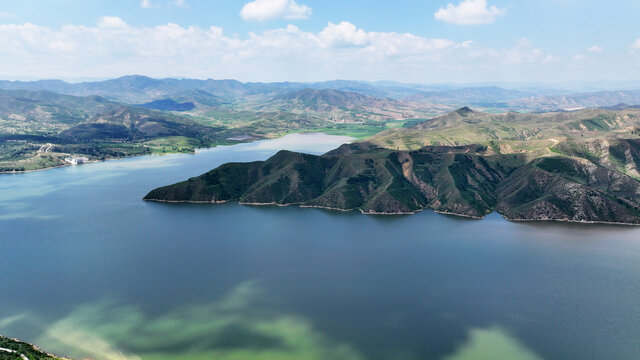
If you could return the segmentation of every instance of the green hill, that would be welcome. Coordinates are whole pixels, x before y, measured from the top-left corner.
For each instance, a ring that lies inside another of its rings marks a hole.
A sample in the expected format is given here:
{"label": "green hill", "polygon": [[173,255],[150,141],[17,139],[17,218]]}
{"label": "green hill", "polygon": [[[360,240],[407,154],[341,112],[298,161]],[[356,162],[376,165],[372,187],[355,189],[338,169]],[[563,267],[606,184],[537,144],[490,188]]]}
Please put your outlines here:
{"label": "green hill", "polygon": [[[252,204],[294,205],[360,211],[364,213],[405,214],[431,208],[439,212],[479,218],[495,210],[509,220],[555,220],[562,221],[640,224],[640,124],[637,110],[612,111],[608,110],[589,110],[571,113],[527,114],[510,113],[495,115],[475,112],[467,107],[433,119],[410,128],[389,130],[360,143],[345,145],[322,156],[318,156],[282,151],[263,162],[225,164],[207,173],[183,182],[153,190],[144,199],[156,201],[216,203],[230,201]],[[442,139],[447,135],[446,145],[432,143],[437,136]]]}
{"label": "green hill", "polygon": [[[353,144],[320,156],[281,151],[265,162],[226,164],[205,174],[180,183],[156,189],[145,196],[145,200],[162,201],[215,203],[234,201],[250,204],[296,205],[347,210],[359,210],[364,213],[405,214],[431,208],[439,212],[479,218],[494,210],[511,220],[553,220],[640,224],[640,181],[625,173],[596,164],[585,159],[567,156],[554,156],[528,160],[527,154],[494,154],[485,147],[476,145],[455,147],[433,146],[414,151],[396,151],[375,147],[369,144]],[[640,149],[640,140],[627,140],[621,146],[637,154]],[[632,162],[626,166],[636,168],[640,165],[638,155],[632,155]]]}

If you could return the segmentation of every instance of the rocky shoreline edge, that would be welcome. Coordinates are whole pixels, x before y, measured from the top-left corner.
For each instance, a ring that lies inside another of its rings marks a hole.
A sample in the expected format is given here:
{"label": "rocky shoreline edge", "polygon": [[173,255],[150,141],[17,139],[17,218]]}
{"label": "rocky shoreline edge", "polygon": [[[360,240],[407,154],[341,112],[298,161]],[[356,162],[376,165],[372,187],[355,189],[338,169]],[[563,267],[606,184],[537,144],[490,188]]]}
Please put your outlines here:
{"label": "rocky shoreline edge", "polygon": [[22,353],[26,350],[6,348],[6,346],[17,347],[27,347],[27,351],[32,352],[36,352],[38,356],[55,360],[71,360],[70,358],[62,357],[52,354],[46,352],[34,344],[22,341],[20,339],[12,338],[6,336],[0,335],[0,341],[3,343],[8,341],[10,344],[3,344],[0,348],[0,354],[4,353],[16,355],[23,359],[32,360],[32,358],[28,357]]}
{"label": "rocky shoreline edge", "polygon": [[[367,212],[357,208],[351,209],[345,209],[322,206],[314,205],[304,205],[300,203],[281,204],[273,202],[269,203],[259,203],[235,201],[230,200],[216,201],[202,201],[180,200],[169,200],[142,198],[143,201],[163,203],[172,203],[211,204],[236,203],[240,205],[255,206],[276,206],[280,207],[297,206],[301,208],[313,208],[336,211],[345,212],[359,211],[361,214],[368,215],[394,216],[405,215],[412,215],[427,210],[432,210],[436,213],[442,215],[446,215],[476,220],[483,220],[486,216],[480,217],[464,214],[436,210],[427,207],[416,211],[406,212]],[[566,219],[555,219],[551,218],[543,219],[511,219],[496,211],[493,211],[499,214],[502,218],[510,222],[519,223],[566,223],[579,224],[602,225],[629,226],[640,226],[640,223],[611,222],[601,221],[595,221]]]}

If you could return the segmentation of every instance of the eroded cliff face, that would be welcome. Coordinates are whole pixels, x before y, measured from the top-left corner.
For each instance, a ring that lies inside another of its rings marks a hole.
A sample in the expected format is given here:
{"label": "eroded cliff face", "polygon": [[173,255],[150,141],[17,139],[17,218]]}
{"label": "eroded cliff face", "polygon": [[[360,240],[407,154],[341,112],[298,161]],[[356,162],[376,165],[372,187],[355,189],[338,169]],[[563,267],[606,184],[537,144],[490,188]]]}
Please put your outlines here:
{"label": "eroded cliff face", "polygon": [[477,145],[451,147],[431,146],[415,151],[395,151],[366,144],[345,145],[322,156],[318,156],[282,151],[263,162],[226,164],[205,174],[183,182],[153,190],[144,199],[154,201],[217,202],[234,201],[250,204],[296,205],[359,211],[372,214],[409,214],[429,207],[439,212],[479,218],[495,210],[510,220],[548,220],[640,224],[640,182],[633,177],[637,168],[640,143],[636,140],[616,140],[615,144],[608,143],[597,145],[610,150],[593,158],[580,157],[580,149],[594,144],[561,144],[556,151],[556,155],[531,159],[528,154],[499,154]]}

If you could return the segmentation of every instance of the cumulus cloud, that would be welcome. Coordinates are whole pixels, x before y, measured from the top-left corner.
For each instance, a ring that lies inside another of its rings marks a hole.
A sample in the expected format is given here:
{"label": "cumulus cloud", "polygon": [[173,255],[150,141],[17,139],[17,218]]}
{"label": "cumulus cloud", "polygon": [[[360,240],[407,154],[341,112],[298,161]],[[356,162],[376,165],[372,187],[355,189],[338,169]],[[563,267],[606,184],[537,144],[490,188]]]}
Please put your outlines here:
{"label": "cumulus cloud", "polygon": [[587,51],[595,53],[602,53],[604,51],[603,48],[594,45],[588,48],[587,47]]}
{"label": "cumulus cloud", "polygon": [[13,13],[0,11],[0,19],[11,19],[16,17],[15,13],[14,15]]}
{"label": "cumulus cloud", "polygon": [[480,81],[495,80],[508,70],[529,74],[528,68],[555,62],[556,58],[544,52],[525,38],[511,47],[500,49],[489,48],[470,41],[459,42],[447,39],[418,36],[410,33],[370,32],[349,22],[329,23],[319,32],[304,31],[292,25],[243,36],[227,36],[220,27],[181,26],[173,23],[150,27],[129,25],[120,17],[106,16],[99,20],[96,26],[70,25],[54,28],[29,24],[0,24],[0,46],[6,55],[0,58],[0,69],[10,69],[11,73],[0,73],[0,77],[39,77],[43,78],[114,77],[129,74],[143,74],[156,77],[233,78],[245,81],[314,81],[341,78],[354,79],[434,82],[441,81]]}
{"label": "cumulus cloud", "polygon": [[103,16],[98,22],[98,27],[103,28],[126,28],[127,26],[126,22],[122,19],[120,17],[114,16]]}
{"label": "cumulus cloud", "polygon": [[631,49],[634,50],[640,50],[640,38],[639,38],[631,45]]}
{"label": "cumulus cloud", "polygon": [[498,8],[495,6],[488,6],[487,0],[465,0],[456,5],[450,3],[444,8],[440,8],[434,15],[435,19],[459,25],[467,25],[486,24],[494,22],[498,16],[502,16],[506,14],[506,10]]}
{"label": "cumulus cloud", "polygon": [[151,1],[149,0],[142,0],[140,4],[140,7],[145,8],[151,8],[152,6]]}
{"label": "cumulus cloud", "polygon": [[330,46],[336,45],[341,46],[356,46],[365,45],[368,41],[368,36],[365,31],[348,22],[344,21],[339,24],[328,23],[328,26],[319,33],[319,37],[325,45]]}
{"label": "cumulus cloud", "polygon": [[311,14],[312,10],[310,7],[303,4],[299,4],[294,0],[255,0],[245,4],[240,12],[240,16],[246,21],[263,21],[281,18],[288,19],[307,19]]}

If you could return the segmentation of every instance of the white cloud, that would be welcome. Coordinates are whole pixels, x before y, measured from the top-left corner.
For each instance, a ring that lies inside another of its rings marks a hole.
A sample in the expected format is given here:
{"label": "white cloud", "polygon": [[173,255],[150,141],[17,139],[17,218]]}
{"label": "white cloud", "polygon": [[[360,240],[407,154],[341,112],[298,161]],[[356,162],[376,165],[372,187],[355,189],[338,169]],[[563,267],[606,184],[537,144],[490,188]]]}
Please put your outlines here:
{"label": "white cloud", "polygon": [[631,49],[634,50],[640,50],[640,38],[639,38],[631,45]]}
{"label": "white cloud", "polygon": [[348,22],[330,23],[319,32],[304,31],[293,25],[243,36],[226,36],[220,27],[183,26],[171,24],[149,27],[134,26],[117,17],[103,17],[95,27],[68,25],[56,28],[26,24],[21,25],[13,24],[0,25],[0,44],[5,56],[0,57],[0,69],[11,69],[10,74],[0,72],[0,76],[41,78],[114,77],[129,74],[143,74],[156,77],[235,78],[244,81],[314,81],[340,78],[374,80],[392,80],[418,82],[463,81],[497,81],[510,74],[529,75],[559,60],[534,46],[530,41],[523,39],[510,48],[492,49],[470,41],[458,42],[448,39],[423,37],[408,33],[369,32]]}
{"label": "white cloud", "polygon": [[126,22],[124,22],[124,20],[119,17],[115,16],[104,16],[98,20],[98,27],[103,28],[126,28],[127,26]]}
{"label": "white cloud", "polygon": [[600,47],[595,45],[588,48],[587,47],[587,51],[595,53],[602,53],[604,50]]}
{"label": "white cloud", "polygon": [[281,18],[288,19],[307,19],[311,15],[312,9],[308,6],[296,3],[295,0],[255,0],[245,4],[240,12],[240,16],[246,21],[263,21]]}
{"label": "white cloud", "polygon": [[467,25],[486,24],[494,22],[497,17],[502,16],[506,14],[506,10],[498,8],[494,6],[489,7],[486,0],[465,0],[456,5],[450,3],[444,8],[440,8],[434,15],[435,19],[460,25]]}
{"label": "white cloud", "polygon": [[151,8],[152,6],[151,1],[149,0],[142,0],[140,4],[140,7],[145,8]]}
{"label": "white cloud", "polygon": [[328,23],[328,26],[319,33],[319,37],[326,46],[359,46],[364,45],[369,41],[367,33],[363,30],[348,22],[344,21],[339,24]]}

